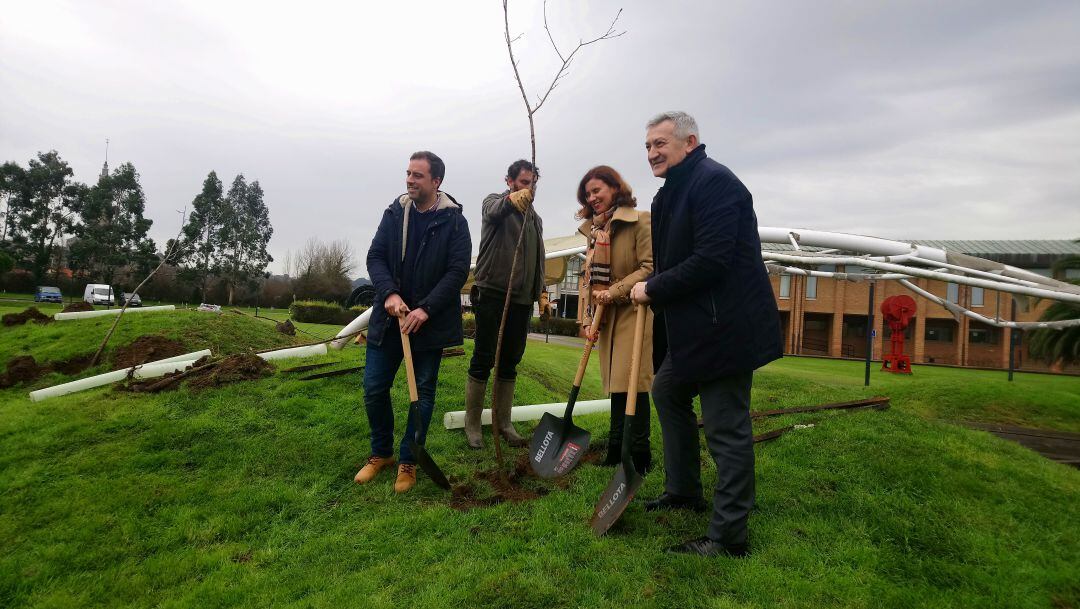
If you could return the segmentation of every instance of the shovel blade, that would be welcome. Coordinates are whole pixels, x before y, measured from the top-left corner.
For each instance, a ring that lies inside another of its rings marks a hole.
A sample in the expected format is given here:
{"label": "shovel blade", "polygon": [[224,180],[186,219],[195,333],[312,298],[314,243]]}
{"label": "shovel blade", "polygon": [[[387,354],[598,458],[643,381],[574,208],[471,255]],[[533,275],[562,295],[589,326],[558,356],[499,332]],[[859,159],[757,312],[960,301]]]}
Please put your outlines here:
{"label": "shovel blade", "polygon": [[451,490],[451,485],[439,466],[434,461],[424,446],[417,441],[419,434],[419,426],[422,424],[420,416],[418,402],[413,402],[410,406],[410,414],[413,418],[414,424],[416,427],[416,433],[408,439],[410,448],[413,453],[420,468],[437,486],[447,490]]}
{"label": "shovel blade", "polygon": [[572,424],[566,425],[564,420],[550,413],[545,413],[533,434],[530,446],[530,464],[534,472],[541,478],[552,478],[566,474],[576,466],[587,451],[591,436],[589,432]]}
{"label": "shovel blade", "polygon": [[597,536],[602,536],[610,529],[628,507],[641,484],[644,480],[632,466],[628,467],[624,464],[619,464],[611,481],[601,496],[595,510],[590,524],[593,531]]}

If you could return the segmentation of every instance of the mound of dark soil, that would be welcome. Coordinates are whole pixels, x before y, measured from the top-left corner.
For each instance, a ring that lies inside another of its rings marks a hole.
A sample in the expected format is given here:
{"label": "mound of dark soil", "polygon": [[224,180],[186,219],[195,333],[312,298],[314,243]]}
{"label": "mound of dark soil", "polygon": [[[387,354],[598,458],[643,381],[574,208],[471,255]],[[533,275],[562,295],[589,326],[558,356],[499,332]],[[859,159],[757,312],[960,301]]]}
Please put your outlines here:
{"label": "mound of dark soil", "polygon": [[173,373],[160,378],[134,380],[115,386],[118,391],[126,391],[154,393],[178,388],[182,383],[187,382],[188,386],[197,390],[218,387],[237,382],[262,378],[273,375],[274,367],[254,354],[237,354],[212,362],[206,357],[196,361],[192,367],[185,371]]}
{"label": "mound of dark soil", "polygon": [[276,330],[281,333],[287,335],[292,336],[296,336],[296,329],[291,320],[287,320],[276,324]]}
{"label": "mound of dark soil", "polygon": [[189,381],[189,385],[196,389],[212,388],[247,380],[254,380],[272,375],[274,371],[273,366],[255,354],[237,354],[225,358],[214,365],[194,375]]}
{"label": "mound of dark soil", "polygon": [[88,303],[84,301],[78,301],[67,305],[63,308],[62,312],[66,313],[71,312],[85,312],[94,310],[93,306]]}
{"label": "mound of dark soil", "polygon": [[89,366],[93,354],[86,354],[69,359],[40,366],[32,356],[17,356],[8,360],[5,373],[0,374],[0,388],[12,387],[17,384],[33,382],[43,375],[54,371],[69,375],[81,372]]}
{"label": "mound of dark soil", "polygon": [[41,324],[49,323],[53,321],[53,317],[42,314],[36,307],[30,307],[19,313],[11,313],[3,315],[0,322],[6,327],[22,325],[30,321]]}
{"label": "mound of dark soil", "polygon": [[8,361],[5,374],[0,375],[0,387],[7,388],[15,385],[19,383],[32,381],[38,378],[41,373],[41,369],[37,364],[36,360],[31,356],[16,356]]}
{"label": "mound of dark soil", "polygon": [[127,368],[148,362],[168,358],[186,353],[186,347],[178,341],[158,335],[142,335],[129,344],[114,350],[112,356],[113,370]]}

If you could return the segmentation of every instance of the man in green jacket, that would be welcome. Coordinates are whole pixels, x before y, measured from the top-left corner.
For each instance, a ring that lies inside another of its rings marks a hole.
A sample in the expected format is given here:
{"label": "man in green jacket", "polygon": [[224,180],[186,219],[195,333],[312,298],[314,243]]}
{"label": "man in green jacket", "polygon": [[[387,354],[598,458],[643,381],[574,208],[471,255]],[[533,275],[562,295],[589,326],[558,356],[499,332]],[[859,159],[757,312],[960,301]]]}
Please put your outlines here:
{"label": "man in green jacket", "polygon": [[471,297],[476,323],[475,346],[467,378],[465,431],[468,445],[476,450],[482,447],[481,415],[489,376],[494,365],[500,321],[519,235],[524,223],[525,229],[510,291],[510,304],[500,354],[497,402],[493,407],[502,434],[511,446],[526,446],[526,441],[515,430],[510,420],[517,366],[523,355],[533,309],[544,287],[544,250],[541,220],[532,207],[538,173],[530,161],[519,160],[510,165],[506,178],[507,190],[489,195],[484,199],[481,236]]}

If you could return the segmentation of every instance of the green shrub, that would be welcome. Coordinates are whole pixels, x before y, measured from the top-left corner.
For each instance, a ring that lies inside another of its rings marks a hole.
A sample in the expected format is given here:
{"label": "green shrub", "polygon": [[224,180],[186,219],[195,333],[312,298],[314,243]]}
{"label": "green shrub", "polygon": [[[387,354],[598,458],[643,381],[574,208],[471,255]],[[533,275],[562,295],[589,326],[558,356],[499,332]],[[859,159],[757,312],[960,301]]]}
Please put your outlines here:
{"label": "green shrub", "polygon": [[576,319],[552,318],[542,321],[537,316],[531,319],[531,331],[535,333],[545,333],[564,336],[574,337],[578,337],[580,333],[580,327]]}
{"label": "green shrub", "polygon": [[320,301],[295,301],[290,306],[290,315],[293,320],[300,322],[339,325],[347,325],[367,308],[358,306],[347,310],[335,303]]}

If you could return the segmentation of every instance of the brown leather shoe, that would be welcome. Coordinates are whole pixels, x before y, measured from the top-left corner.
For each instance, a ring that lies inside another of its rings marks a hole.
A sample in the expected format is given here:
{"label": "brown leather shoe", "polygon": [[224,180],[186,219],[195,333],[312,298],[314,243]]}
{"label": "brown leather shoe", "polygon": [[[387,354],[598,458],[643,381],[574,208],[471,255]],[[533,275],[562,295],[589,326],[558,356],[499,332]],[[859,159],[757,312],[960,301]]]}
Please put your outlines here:
{"label": "brown leather shoe", "polygon": [[394,464],[396,460],[392,457],[383,457],[371,456],[361,470],[354,476],[354,481],[361,484],[369,482],[383,469]]}
{"label": "brown leather shoe", "polygon": [[394,488],[396,493],[404,493],[411,489],[416,483],[416,465],[403,463],[398,466],[398,473]]}

